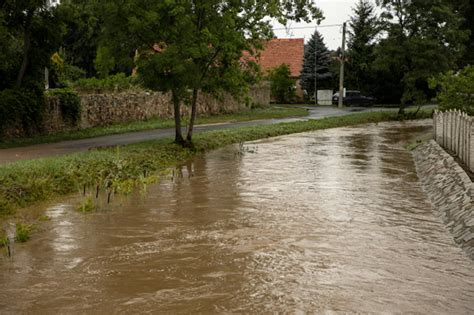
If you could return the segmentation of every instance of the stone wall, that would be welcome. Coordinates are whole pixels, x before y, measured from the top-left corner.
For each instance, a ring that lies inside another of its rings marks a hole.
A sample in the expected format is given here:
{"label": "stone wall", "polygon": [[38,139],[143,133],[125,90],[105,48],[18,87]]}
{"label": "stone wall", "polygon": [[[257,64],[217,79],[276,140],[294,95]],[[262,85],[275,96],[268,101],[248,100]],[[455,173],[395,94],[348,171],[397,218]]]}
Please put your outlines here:
{"label": "stone wall", "polygon": [[42,116],[37,122],[23,122],[20,120],[9,124],[8,126],[0,128],[0,139],[11,139],[25,137],[38,134],[49,134],[60,131],[75,129],[77,128],[74,123],[64,120],[59,99],[54,96],[49,96],[45,98],[44,108]]}
{"label": "stone wall", "polygon": [[453,235],[455,240],[467,253],[474,260],[474,184],[466,173],[454,159],[454,158],[445,151],[433,140],[418,147],[413,153],[414,158],[418,173],[423,185],[424,189],[441,216],[447,227]]}
{"label": "stone wall", "polygon": [[[173,117],[173,107],[170,94],[142,92],[132,93],[127,93],[105,94],[87,94],[81,95],[82,114],[80,128],[86,128],[107,125],[113,123],[141,120],[145,120],[154,117],[170,118]],[[250,104],[246,104],[245,99],[238,100],[229,95],[225,95],[219,99],[206,94],[200,93],[198,100],[198,115],[208,116],[223,113],[234,113],[249,109]],[[262,106],[267,106],[270,101],[270,90],[267,84],[252,88],[249,92],[250,103],[258,104]],[[182,105],[182,116],[189,115],[189,107]]]}
{"label": "stone wall", "polygon": [[[0,137],[5,139],[23,137],[33,134],[48,134],[76,129],[83,129],[92,127],[108,125],[114,123],[144,120],[154,117],[173,118],[173,108],[170,95],[161,93],[137,92],[127,92],[125,93],[91,94],[80,94],[82,108],[81,119],[78,125],[65,119],[61,109],[61,105],[57,97],[47,97],[41,125],[36,127],[32,130],[26,130],[22,123],[18,122],[8,126]],[[251,88],[248,94],[248,98],[238,100],[229,95],[225,95],[220,99],[201,93],[198,99],[198,115],[205,116],[227,113],[234,113],[246,110],[255,105],[264,107],[270,104],[270,85],[265,83]],[[189,107],[182,105],[182,116],[189,115]]]}
{"label": "stone wall", "polygon": [[54,133],[60,131],[65,131],[78,128],[74,122],[66,120],[63,115],[59,98],[54,96],[50,96],[46,98],[45,106],[40,133],[49,134]]}

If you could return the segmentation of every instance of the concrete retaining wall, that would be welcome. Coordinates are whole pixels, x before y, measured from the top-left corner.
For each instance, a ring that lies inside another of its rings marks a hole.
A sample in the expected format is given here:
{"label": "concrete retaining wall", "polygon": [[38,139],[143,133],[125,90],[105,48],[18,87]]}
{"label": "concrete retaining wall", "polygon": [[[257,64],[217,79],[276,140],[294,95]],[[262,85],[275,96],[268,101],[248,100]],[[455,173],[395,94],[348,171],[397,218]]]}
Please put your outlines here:
{"label": "concrete retaining wall", "polygon": [[414,158],[418,174],[423,184],[424,189],[434,205],[438,209],[439,213],[446,225],[453,235],[455,240],[467,253],[474,260],[474,205],[473,201],[474,193],[474,184],[466,173],[450,155],[433,140],[431,141],[418,147],[413,153]]}

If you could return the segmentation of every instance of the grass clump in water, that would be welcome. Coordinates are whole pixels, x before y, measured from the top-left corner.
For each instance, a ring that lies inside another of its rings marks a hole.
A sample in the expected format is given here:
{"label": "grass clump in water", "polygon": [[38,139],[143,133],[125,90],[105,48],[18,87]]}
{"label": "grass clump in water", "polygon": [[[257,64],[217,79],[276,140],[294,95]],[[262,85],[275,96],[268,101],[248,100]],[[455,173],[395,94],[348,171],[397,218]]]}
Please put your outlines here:
{"label": "grass clump in water", "polygon": [[33,226],[29,224],[19,223],[17,223],[16,226],[16,232],[15,241],[18,242],[23,243],[29,240],[31,231],[32,231]]}
{"label": "grass clump in water", "polygon": [[4,247],[8,246],[9,241],[8,238],[8,237],[5,230],[1,229],[0,230],[0,247]]}
{"label": "grass clump in water", "polygon": [[91,212],[96,208],[92,199],[92,198],[88,197],[90,198],[86,198],[86,200],[79,206],[77,210],[80,212],[84,213]]}

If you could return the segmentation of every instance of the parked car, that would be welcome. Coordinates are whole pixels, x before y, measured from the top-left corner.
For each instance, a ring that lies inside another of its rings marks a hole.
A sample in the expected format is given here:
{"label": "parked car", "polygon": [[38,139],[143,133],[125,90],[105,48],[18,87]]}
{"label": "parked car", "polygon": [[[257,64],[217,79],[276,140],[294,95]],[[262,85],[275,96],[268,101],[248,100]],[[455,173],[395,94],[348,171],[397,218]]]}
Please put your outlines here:
{"label": "parked car", "polygon": [[[376,99],[372,97],[368,97],[361,94],[360,91],[350,90],[346,91],[346,95],[343,100],[343,104],[349,106],[370,106],[374,105]],[[337,92],[333,95],[332,100],[333,105],[337,105],[339,100],[339,92]]]}

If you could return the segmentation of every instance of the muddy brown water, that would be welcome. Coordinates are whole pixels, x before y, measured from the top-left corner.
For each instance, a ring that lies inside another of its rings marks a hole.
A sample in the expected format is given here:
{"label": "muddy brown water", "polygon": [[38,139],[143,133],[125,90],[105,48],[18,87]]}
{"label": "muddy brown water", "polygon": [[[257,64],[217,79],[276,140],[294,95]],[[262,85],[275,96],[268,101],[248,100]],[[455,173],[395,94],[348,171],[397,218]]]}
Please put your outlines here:
{"label": "muddy brown water", "polygon": [[410,153],[402,147],[414,133],[426,132],[429,122],[417,123],[387,123],[298,134],[245,144],[242,155],[238,146],[231,146],[192,160],[181,168],[181,175],[150,187],[146,196],[137,193],[127,197],[117,197],[111,205],[89,214],[74,212],[75,197],[47,209],[51,220],[26,244],[16,245],[13,261],[2,254],[0,261],[0,313],[154,313],[159,312],[182,313],[198,312],[207,313],[253,313],[313,311],[358,312],[404,312],[458,314],[474,313],[474,263],[456,246],[424,195]]}

